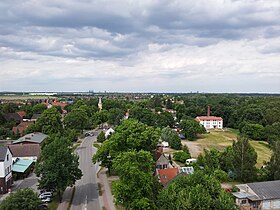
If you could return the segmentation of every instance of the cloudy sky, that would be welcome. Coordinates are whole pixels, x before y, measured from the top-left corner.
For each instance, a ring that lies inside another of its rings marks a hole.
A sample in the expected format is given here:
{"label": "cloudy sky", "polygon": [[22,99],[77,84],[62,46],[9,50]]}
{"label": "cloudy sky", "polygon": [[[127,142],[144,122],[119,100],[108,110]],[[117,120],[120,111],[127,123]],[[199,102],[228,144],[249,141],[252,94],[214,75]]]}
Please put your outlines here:
{"label": "cloudy sky", "polygon": [[85,91],[92,90],[96,91],[163,92],[188,92],[192,91],[213,92],[280,92],[280,0],[117,0],[0,0],[0,91]]}

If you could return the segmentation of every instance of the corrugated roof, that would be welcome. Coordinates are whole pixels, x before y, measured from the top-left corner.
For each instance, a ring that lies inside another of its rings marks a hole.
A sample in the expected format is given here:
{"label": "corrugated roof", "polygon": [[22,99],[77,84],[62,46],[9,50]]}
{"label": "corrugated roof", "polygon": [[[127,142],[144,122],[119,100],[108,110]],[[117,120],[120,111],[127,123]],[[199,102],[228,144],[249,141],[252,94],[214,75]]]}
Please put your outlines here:
{"label": "corrugated roof", "polygon": [[13,172],[17,172],[24,173],[29,167],[33,162],[32,160],[18,160],[17,162],[13,164],[12,169]]}
{"label": "corrugated roof", "polygon": [[247,184],[257,195],[257,196],[263,200],[274,199],[280,199],[280,180],[278,180],[276,181],[258,182],[253,183],[249,183]]}
{"label": "corrugated roof", "polygon": [[39,157],[40,155],[41,150],[40,149],[40,145],[38,144],[11,144],[13,145],[8,145],[13,155],[13,157],[32,157],[34,156]]}
{"label": "corrugated roof", "polygon": [[48,136],[45,134],[41,133],[37,132],[39,133],[31,133],[24,136],[13,142],[13,144],[21,143],[22,142],[27,142],[25,141],[41,144]]}

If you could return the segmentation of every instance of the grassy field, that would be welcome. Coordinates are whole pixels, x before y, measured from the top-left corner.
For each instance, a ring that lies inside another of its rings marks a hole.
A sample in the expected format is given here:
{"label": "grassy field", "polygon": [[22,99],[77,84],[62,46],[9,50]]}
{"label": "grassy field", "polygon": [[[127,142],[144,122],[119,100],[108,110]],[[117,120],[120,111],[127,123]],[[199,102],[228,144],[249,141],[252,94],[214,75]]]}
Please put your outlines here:
{"label": "grassy field", "polygon": [[[238,131],[233,129],[229,129],[225,131],[222,131],[214,130],[207,134],[203,134],[199,136],[199,139],[193,142],[189,142],[185,141],[189,148],[191,153],[193,152],[198,154],[192,154],[192,156],[197,157],[199,152],[200,153],[205,149],[209,149],[214,148],[220,151],[221,151],[228,146],[232,145],[232,143],[236,138],[238,134]],[[257,162],[257,167],[261,167],[262,166],[264,161],[268,161],[269,160],[271,155],[271,151],[267,145],[266,147],[266,142],[262,142],[256,141],[251,140],[250,142],[251,144],[254,148],[257,153],[258,157]],[[189,147],[197,147],[192,150],[193,149]]]}
{"label": "grassy field", "polygon": [[37,95],[0,95],[0,100],[20,100],[35,99],[39,99],[37,100],[42,99],[42,100],[46,99],[51,99],[49,98],[54,99],[58,97],[53,96]]}

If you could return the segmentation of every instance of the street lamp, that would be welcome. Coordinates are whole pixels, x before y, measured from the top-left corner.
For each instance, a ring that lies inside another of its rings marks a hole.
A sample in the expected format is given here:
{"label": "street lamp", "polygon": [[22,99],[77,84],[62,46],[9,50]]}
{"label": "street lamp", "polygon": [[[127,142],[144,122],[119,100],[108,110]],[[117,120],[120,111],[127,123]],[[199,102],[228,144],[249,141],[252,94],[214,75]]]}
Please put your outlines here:
{"label": "street lamp", "polygon": [[111,158],[110,154],[107,156],[108,160],[108,171],[109,177],[111,173],[110,172],[111,162]]}

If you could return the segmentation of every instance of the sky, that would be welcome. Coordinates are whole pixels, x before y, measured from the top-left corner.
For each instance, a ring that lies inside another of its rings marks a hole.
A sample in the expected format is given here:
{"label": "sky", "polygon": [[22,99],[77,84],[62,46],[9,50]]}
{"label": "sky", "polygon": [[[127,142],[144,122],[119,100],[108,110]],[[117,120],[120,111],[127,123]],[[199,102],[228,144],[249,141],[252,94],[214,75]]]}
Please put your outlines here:
{"label": "sky", "polygon": [[116,0],[0,0],[0,91],[85,91],[144,92],[229,92],[280,93],[280,0]]}

